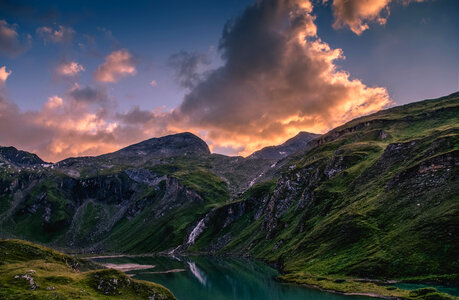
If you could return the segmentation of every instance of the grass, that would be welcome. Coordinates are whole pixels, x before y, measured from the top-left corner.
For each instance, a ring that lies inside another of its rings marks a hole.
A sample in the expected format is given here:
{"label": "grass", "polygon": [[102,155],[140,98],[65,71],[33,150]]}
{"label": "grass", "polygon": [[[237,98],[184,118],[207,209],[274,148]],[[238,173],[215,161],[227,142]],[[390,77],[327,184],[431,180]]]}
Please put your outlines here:
{"label": "grass", "polygon": [[[434,279],[437,284],[459,285],[457,271],[459,270],[458,243],[459,187],[457,162],[459,160],[459,95],[424,101],[382,111],[369,116],[362,117],[341,126],[313,141],[304,153],[298,153],[282,161],[282,167],[272,174],[274,179],[254,186],[231,201],[231,195],[237,195],[242,183],[250,175],[253,179],[258,161],[240,166],[238,158],[202,157],[170,157],[143,167],[160,176],[167,175],[169,183],[165,180],[154,187],[141,186],[141,188],[120,195],[112,188],[95,205],[88,204],[75,221],[81,226],[79,232],[94,233],[103,224],[94,220],[100,211],[100,218],[110,220],[116,216],[121,201],[128,199],[138,211],[128,214],[100,234],[100,249],[111,252],[146,253],[171,249],[186,242],[186,237],[197,222],[208,214],[210,224],[189,251],[206,252],[217,244],[217,241],[231,237],[216,253],[252,256],[277,265],[283,272],[282,280],[355,294],[366,292],[412,299],[445,299],[448,297],[436,291],[410,295],[409,292],[362,280],[364,277],[383,281],[389,278],[401,281],[418,280],[422,282]],[[66,236],[56,229],[52,234],[42,233],[42,208],[35,215],[24,217],[16,215],[15,228],[6,228],[33,239],[37,235],[43,242],[55,242]],[[44,181],[35,187],[29,199],[36,199],[44,191],[54,208],[53,224],[66,218],[66,193],[57,188],[55,181]],[[123,166],[115,166],[102,176],[84,179],[114,182],[118,180],[132,184],[119,185],[123,192],[134,184],[127,181]],[[166,186],[175,180],[185,189],[176,198],[164,198],[171,189]],[[8,207],[11,199],[2,199],[2,207]],[[9,173],[4,176],[7,183],[11,178]]]}
{"label": "grass", "polygon": [[152,299],[175,299],[171,292],[162,286],[149,282],[135,280],[116,270],[106,269],[99,269],[90,262],[75,258],[48,248],[19,240],[0,240],[0,293],[1,299],[106,299]]}
{"label": "grass", "polygon": [[[321,137],[313,146],[304,153],[291,156],[278,175],[280,179],[273,187],[258,194],[259,205],[252,210],[265,209],[260,219],[253,220],[253,211],[248,211],[226,228],[213,228],[212,235],[202,234],[192,250],[199,251],[229,233],[233,239],[219,252],[253,256],[278,265],[285,274],[281,278],[286,281],[317,286],[343,292],[368,292],[382,295],[429,299],[448,299],[446,295],[436,292],[414,296],[405,291],[391,290],[377,284],[355,280],[359,278],[409,280],[414,277],[423,278],[436,278],[437,283],[459,286],[457,271],[459,267],[459,241],[457,236],[459,208],[459,190],[457,162],[459,158],[459,94],[447,98],[425,101],[383,111],[373,115],[354,120]],[[274,226],[269,233],[263,223],[272,221],[273,215],[266,213],[266,203],[261,204],[264,197],[271,199],[269,203],[276,213],[277,206],[289,199],[288,209],[275,220]],[[304,196],[310,201],[302,208],[298,207]],[[251,202],[250,197],[241,196],[238,201]],[[244,194],[256,193],[257,186]],[[219,210],[228,211],[228,207],[222,206]],[[330,278],[330,280],[315,280],[318,278]],[[344,278],[346,282],[334,282]]]}
{"label": "grass", "polygon": [[[148,170],[159,177],[166,176],[170,186],[166,186],[166,179],[153,186],[132,182],[125,173],[126,166],[116,166],[99,173],[95,177],[87,176],[78,180],[68,178],[57,171],[42,177],[29,191],[25,190],[23,199],[14,208],[10,217],[3,220],[1,230],[9,237],[21,237],[29,240],[61,247],[86,247],[81,251],[94,251],[92,247],[97,243],[96,251],[114,252],[125,251],[161,251],[181,243],[197,218],[216,206],[228,201],[230,197],[227,183],[220,177],[209,171],[210,165],[206,160],[198,157],[189,156],[185,158],[172,157],[152,166],[144,166]],[[0,200],[0,207],[4,212],[11,207],[11,197],[4,195]],[[117,216],[121,206],[128,206],[128,213],[123,216]],[[15,178],[7,176],[7,181],[3,184],[8,187]],[[178,181],[178,186],[173,185],[172,180]],[[195,197],[191,203],[186,197]],[[179,194],[173,196],[176,187]],[[157,217],[157,211],[164,211]],[[171,195],[178,199],[168,199]]]}

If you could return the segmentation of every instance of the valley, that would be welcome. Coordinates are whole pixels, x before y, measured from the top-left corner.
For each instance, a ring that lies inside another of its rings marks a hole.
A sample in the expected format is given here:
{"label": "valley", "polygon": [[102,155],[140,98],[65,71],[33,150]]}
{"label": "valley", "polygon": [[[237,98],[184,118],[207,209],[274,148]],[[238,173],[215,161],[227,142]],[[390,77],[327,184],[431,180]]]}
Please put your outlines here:
{"label": "valley", "polygon": [[322,135],[303,132],[281,145],[264,148],[245,158],[212,154],[204,141],[189,132],[147,140],[112,153],[91,157],[69,158],[56,163],[47,163],[34,154],[7,147],[0,147],[0,238],[26,240],[78,255],[113,254],[211,255],[215,257],[239,257],[261,260],[280,271],[275,276],[281,281],[349,294],[366,294],[408,299],[454,299],[455,296],[433,290],[416,293],[379,284],[394,281],[459,287],[459,92],[442,98],[426,100],[388,109],[353,120]]}

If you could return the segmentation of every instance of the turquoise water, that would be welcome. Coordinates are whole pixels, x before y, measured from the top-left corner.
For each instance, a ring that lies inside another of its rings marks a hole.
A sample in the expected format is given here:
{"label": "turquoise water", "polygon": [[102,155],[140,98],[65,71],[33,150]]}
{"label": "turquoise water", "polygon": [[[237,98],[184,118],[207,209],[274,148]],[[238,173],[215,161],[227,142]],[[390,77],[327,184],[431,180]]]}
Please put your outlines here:
{"label": "turquoise water", "polygon": [[[282,284],[273,279],[278,272],[262,263],[244,259],[223,259],[211,257],[179,257],[175,258],[165,257],[120,257],[114,258],[95,259],[99,262],[118,264],[131,264],[154,265],[154,268],[143,270],[127,271],[128,274],[135,274],[134,278],[160,283],[170,289],[179,300],[227,300],[231,299],[246,300],[342,300],[371,299],[367,297],[346,296],[322,292],[317,290],[300,287],[292,285]],[[157,274],[151,272],[161,272],[175,269],[183,271]]]}
{"label": "turquoise water", "polygon": [[396,286],[398,288],[408,290],[413,290],[421,288],[432,287],[436,288],[439,292],[447,293],[451,295],[459,297],[459,289],[457,288],[440,286],[430,285],[421,284],[407,283],[397,283],[392,285]]}

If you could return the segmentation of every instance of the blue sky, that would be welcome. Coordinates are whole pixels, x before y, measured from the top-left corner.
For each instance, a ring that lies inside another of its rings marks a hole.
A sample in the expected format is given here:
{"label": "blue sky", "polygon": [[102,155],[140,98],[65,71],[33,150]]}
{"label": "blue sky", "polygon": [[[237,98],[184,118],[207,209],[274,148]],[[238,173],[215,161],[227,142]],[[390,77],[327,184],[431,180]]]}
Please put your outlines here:
{"label": "blue sky", "polygon": [[[292,65],[285,66],[285,73],[266,81],[259,76],[265,72],[269,78],[276,69],[262,68],[258,74],[250,64],[279,45],[271,43],[272,39],[282,40],[292,28],[277,27],[278,31],[286,30],[279,36],[260,27],[276,28],[260,15],[293,11],[304,2],[293,0],[265,0],[256,2],[247,0],[153,1],[0,1],[0,19],[3,29],[16,31],[15,41],[0,37],[0,66],[10,73],[0,88],[2,99],[18,114],[17,119],[34,117],[33,123],[24,125],[23,132],[37,130],[43,137],[38,146],[36,141],[24,142],[29,136],[25,133],[17,133],[15,138],[5,129],[0,131],[0,144],[17,146],[54,160],[73,155],[93,155],[116,149],[144,138],[186,130],[194,132],[206,140],[215,152],[246,155],[260,147],[284,141],[300,130],[323,132],[357,115],[355,109],[342,112],[342,116],[331,122],[323,121],[344,106],[334,107],[336,101],[328,103],[328,90],[337,86],[329,80],[329,89],[313,91],[316,95],[312,98],[310,90],[300,88],[312,82],[320,86],[325,83],[313,78],[307,82],[263,89],[268,83],[284,81],[293,72]],[[357,100],[351,105],[373,107],[358,113],[363,114],[393,105],[446,95],[459,90],[459,2],[455,0],[432,0],[418,1],[376,0],[382,3],[377,15],[340,14],[339,8],[343,0],[329,0],[326,4],[314,0],[302,13],[310,28],[318,27],[315,33],[308,36],[307,43],[313,40],[340,50],[342,55],[331,63],[323,59],[320,63],[337,69],[326,76],[349,75],[339,88],[349,90],[349,83],[358,80],[359,88],[348,93]],[[95,73],[116,51],[123,51],[135,71],[121,74],[112,82],[97,80]],[[93,113],[93,123],[83,126],[77,116],[46,112],[44,106],[55,96],[61,98],[68,111],[78,112],[87,119]],[[56,71],[61,65],[76,62],[84,69],[73,76],[63,76]],[[286,58],[279,53],[294,53],[284,45],[262,61],[272,65]],[[79,149],[63,138],[71,132],[79,138],[93,141],[87,147]],[[67,118],[75,121],[61,126],[40,123],[45,117],[63,121]],[[86,89],[96,95],[90,99],[76,99],[73,92]],[[252,53],[248,45],[252,40],[272,46],[268,49],[254,47],[260,53]],[[48,33],[56,33],[61,28],[68,30],[69,38],[54,40]],[[281,89],[292,97],[275,107]],[[221,47],[225,24],[229,24],[228,43]],[[245,65],[240,70],[244,81],[232,73],[239,62]],[[355,24],[368,24],[368,29],[358,33]],[[299,77],[320,75],[294,70]],[[2,126],[19,126],[5,119]],[[131,121],[141,115],[145,123]],[[176,62],[171,64],[171,56],[179,54]],[[248,60],[231,58],[232,53]],[[298,59],[308,59],[300,52]],[[294,108],[294,100],[299,102],[298,109]],[[247,81],[256,86],[252,91]],[[386,24],[378,24],[381,16]],[[249,113],[255,108],[259,114]],[[306,61],[303,69],[309,69]],[[243,27],[240,33],[235,29]],[[292,107],[288,112],[284,107]],[[272,36],[262,40],[265,35]]]}
{"label": "blue sky", "polygon": [[[60,59],[77,60],[89,71],[81,75],[80,82],[91,82],[92,71],[103,61],[103,57],[115,49],[127,48],[140,59],[139,74],[134,78],[128,78],[112,88],[122,109],[129,109],[131,104],[138,104],[145,108],[154,108],[159,105],[165,105],[170,108],[177,106],[183,98],[184,90],[174,82],[173,72],[165,65],[169,56],[182,50],[203,52],[212,54],[214,65],[220,64],[216,50],[223,27],[227,20],[239,14],[250,1],[235,0],[225,1],[111,1],[109,6],[106,1],[22,1],[15,1],[16,5],[30,6],[34,10],[33,17],[18,13],[3,11],[0,17],[8,22],[17,24],[18,33],[33,35],[32,47],[23,54],[14,57],[2,56],[2,63],[14,72],[8,79],[8,86],[11,97],[23,109],[38,109],[53,92],[65,90],[64,83],[53,80],[52,76],[55,66]],[[73,44],[64,46],[60,45],[46,44],[35,35],[36,27],[51,26],[56,24],[73,28],[76,32]],[[54,12],[53,16],[42,20],[35,14],[48,14]],[[153,80],[157,81],[157,87],[153,88],[148,84]],[[88,41],[88,36],[95,40],[92,46]],[[82,50],[77,43],[83,44],[87,49]],[[111,32],[111,39],[106,32]]]}

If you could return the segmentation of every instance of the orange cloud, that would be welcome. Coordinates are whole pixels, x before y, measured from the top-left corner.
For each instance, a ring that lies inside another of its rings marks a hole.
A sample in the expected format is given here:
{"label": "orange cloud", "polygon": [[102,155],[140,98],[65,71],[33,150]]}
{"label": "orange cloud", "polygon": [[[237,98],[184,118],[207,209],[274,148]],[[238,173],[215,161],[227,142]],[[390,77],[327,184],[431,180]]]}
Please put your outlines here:
{"label": "orange cloud", "polygon": [[0,87],[4,85],[7,79],[12,72],[11,70],[9,71],[6,70],[6,66],[2,66],[1,68],[0,66]]}
{"label": "orange cloud", "polygon": [[[41,110],[22,112],[12,103],[0,97],[0,141],[37,153],[47,160],[55,161],[69,156],[94,155],[112,151],[147,138],[185,131],[190,131],[204,138],[213,150],[227,153],[247,155],[265,146],[278,144],[302,131],[322,133],[353,118],[377,111],[390,105],[391,101],[385,88],[368,86],[358,79],[351,79],[347,72],[337,67],[336,61],[344,58],[342,50],[332,48],[318,36],[311,1],[289,0],[263,0],[250,6],[237,18],[226,25],[220,43],[223,65],[215,70],[198,73],[196,55],[181,54],[171,65],[177,67],[177,78],[180,84],[186,85],[189,90],[180,106],[170,112],[161,108],[150,111],[135,107],[124,113],[117,112],[107,92],[100,87],[82,87],[75,85],[62,96],[50,97]],[[110,54],[94,74],[95,79],[102,82],[115,82],[124,76],[134,75],[136,71],[132,55],[126,50],[119,50]]]}
{"label": "orange cloud", "polygon": [[56,70],[56,72],[58,75],[69,76],[75,76],[80,72],[85,71],[85,68],[80,64],[76,62],[64,62],[60,64],[59,64]]}
{"label": "orange cloud", "polygon": [[[81,87],[76,85],[62,96],[55,95],[48,98],[40,110],[21,111],[16,104],[12,103],[0,94],[0,136],[1,146],[13,146],[36,153],[45,160],[55,162],[71,156],[79,156],[96,155],[113,151],[130,144],[149,138],[174,132],[167,130],[169,113],[163,113],[159,110],[152,111],[142,123],[132,123],[126,115],[115,114],[111,106],[107,105],[108,97],[104,90],[90,87]],[[133,118],[137,117],[136,112],[132,110]]]}
{"label": "orange cloud", "polygon": [[124,49],[115,51],[110,54],[105,58],[105,62],[101,65],[98,68],[94,73],[94,77],[97,81],[102,82],[106,82],[111,83],[119,81],[122,78],[128,76],[132,76],[137,73],[135,60],[129,51]]}
{"label": "orange cloud", "polygon": [[195,132],[203,132],[207,140],[217,147],[230,147],[240,149],[240,154],[246,155],[261,147],[279,143],[301,131],[324,132],[353,118],[379,110],[388,106],[391,102],[387,91],[380,87],[369,87],[357,79],[351,79],[348,73],[337,68],[335,61],[344,58],[342,49],[333,49],[317,36],[317,31],[310,1],[259,1],[250,7],[235,21],[225,27],[220,47],[226,60],[222,67],[209,73],[206,78],[194,87],[174,114],[181,119],[186,128],[193,128]]}
{"label": "orange cloud", "polygon": [[[349,27],[352,31],[358,35],[369,28],[369,23],[376,23],[381,25],[385,24],[390,13],[389,5],[394,0],[333,0],[332,7],[335,19],[333,26],[336,28]],[[403,5],[407,5],[411,2],[423,2],[423,0],[399,0]],[[327,3],[327,0],[323,1]]]}

